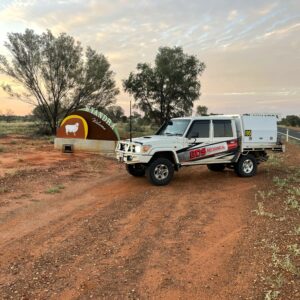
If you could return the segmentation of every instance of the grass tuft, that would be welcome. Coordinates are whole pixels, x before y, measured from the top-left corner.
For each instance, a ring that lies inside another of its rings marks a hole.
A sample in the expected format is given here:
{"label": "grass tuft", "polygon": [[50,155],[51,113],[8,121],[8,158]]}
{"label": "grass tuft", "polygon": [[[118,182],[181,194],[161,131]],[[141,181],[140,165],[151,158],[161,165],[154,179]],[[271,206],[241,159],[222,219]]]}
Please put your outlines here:
{"label": "grass tuft", "polygon": [[283,157],[282,155],[278,155],[278,154],[271,153],[269,156],[269,158],[267,162],[267,167],[280,167],[282,165],[283,161]]}
{"label": "grass tuft", "polygon": [[288,196],[286,201],[285,202],[290,209],[295,209],[300,211],[300,204],[299,202],[294,195],[290,195],[292,196]]}
{"label": "grass tuft", "polygon": [[265,216],[271,218],[277,217],[273,214],[265,211],[264,204],[262,202],[258,202],[258,209],[254,210],[254,212],[255,212],[257,216]]}
{"label": "grass tuft", "polygon": [[274,191],[270,190],[271,191],[262,191],[260,190],[257,192],[260,197],[264,200],[268,199],[269,198],[275,194]]}
{"label": "grass tuft", "polygon": [[300,247],[299,249],[298,244],[292,244],[294,245],[290,245],[287,247],[290,252],[291,252],[293,256],[300,256]]}
{"label": "grass tuft", "polygon": [[45,191],[45,193],[49,194],[53,194],[60,193],[62,189],[66,188],[62,185],[58,185],[53,187],[52,187]]}
{"label": "grass tuft", "polygon": [[273,183],[276,184],[274,185],[280,189],[282,189],[286,187],[288,183],[288,178],[280,178],[277,176],[276,175],[273,179]]}
{"label": "grass tuft", "polygon": [[6,187],[0,187],[0,194],[3,194],[9,192],[8,188]]}
{"label": "grass tuft", "polygon": [[277,299],[280,293],[279,291],[275,291],[269,290],[266,294],[264,299],[267,300],[273,300]]}
{"label": "grass tuft", "polygon": [[296,227],[294,227],[294,235],[300,235],[300,226]]}
{"label": "grass tuft", "polygon": [[276,252],[273,252],[272,255],[272,261],[275,267],[278,267],[284,270],[285,271],[289,272],[294,275],[300,275],[300,271],[297,267],[293,262],[290,254],[286,254],[280,255]]}

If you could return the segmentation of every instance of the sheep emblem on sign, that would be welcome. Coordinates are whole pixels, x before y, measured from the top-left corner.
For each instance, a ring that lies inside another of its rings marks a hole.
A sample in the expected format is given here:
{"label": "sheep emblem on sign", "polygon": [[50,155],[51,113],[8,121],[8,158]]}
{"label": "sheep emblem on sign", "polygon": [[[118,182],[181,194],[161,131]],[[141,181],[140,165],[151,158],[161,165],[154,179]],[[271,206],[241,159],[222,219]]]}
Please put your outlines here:
{"label": "sheep emblem on sign", "polygon": [[77,132],[79,128],[79,124],[78,122],[74,124],[71,124],[65,125],[65,131],[67,136],[69,133],[73,133],[74,135],[75,136],[76,136],[76,132]]}

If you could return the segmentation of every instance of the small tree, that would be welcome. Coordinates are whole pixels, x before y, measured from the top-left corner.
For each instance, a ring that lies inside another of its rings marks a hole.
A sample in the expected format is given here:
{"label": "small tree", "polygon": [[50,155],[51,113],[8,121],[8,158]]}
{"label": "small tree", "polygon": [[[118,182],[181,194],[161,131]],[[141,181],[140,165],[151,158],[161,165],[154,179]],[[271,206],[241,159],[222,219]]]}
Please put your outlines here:
{"label": "small tree", "polygon": [[187,114],[191,114],[194,101],[200,97],[200,84],[199,77],[205,69],[205,64],[192,55],[185,54],[180,46],[172,48],[166,47],[161,47],[158,51],[153,68],[150,64],[144,63],[137,64],[137,73],[130,73],[128,79],[124,80],[123,84],[125,91],[134,96],[135,102],[135,107],[144,112],[146,118],[152,118],[157,124],[161,124],[169,118],[183,116]]}
{"label": "small tree", "polygon": [[197,109],[196,114],[199,115],[205,115],[203,116],[207,115],[208,111],[208,108],[206,106],[202,106],[201,105],[197,106]]}
{"label": "small tree", "polygon": [[282,122],[284,125],[289,126],[295,127],[300,126],[300,117],[295,115],[287,115],[286,118],[283,119]]}
{"label": "small tree", "polygon": [[5,114],[6,118],[6,122],[12,122],[14,118],[14,111],[10,109],[7,109],[6,112],[6,116]]}
{"label": "small tree", "polygon": [[59,120],[75,109],[88,105],[98,108],[106,108],[115,102],[115,97],[119,92],[115,84],[113,77],[113,73],[110,69],[110,65],[105,57],[88,47],[84,57],[82,48],[79,42],[75,42],[74,38],[63,33],[56,37],[49,30],[41,35],[37,34],[32,30],[27,29],[24,33],[12,33],[8,34],[8,40],[5,44],[11,55],[11,63],[5,56],[0,56],[0,71],[10,77],[25,88],[25,92],[20,94],[13,91],[12,87],[7,85],[2,88],[10,95],[33,105],[39,108],[37,112],[41,119],[46,122],[51,129],[52,133],[55,133]]}

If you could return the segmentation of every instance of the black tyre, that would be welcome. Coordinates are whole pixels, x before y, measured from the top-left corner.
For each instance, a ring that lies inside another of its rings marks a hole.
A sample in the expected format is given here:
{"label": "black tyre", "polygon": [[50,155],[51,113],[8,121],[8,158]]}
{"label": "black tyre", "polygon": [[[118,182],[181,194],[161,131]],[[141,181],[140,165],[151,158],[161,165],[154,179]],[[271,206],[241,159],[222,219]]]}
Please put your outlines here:
{"label": "black tyre", "polygon": [[225,165],[223,164],[210,164],[206,166],[208,167],[207,168],[212,171],[219,172],[224,170],[225,169]]}
{"label": "black tyre", "polygon": [[257,171],[257,161],[254,155],[249,154],[247,155],[241,155],[238,161],[234,166],[235,171],[239,177],[250,177],[255,175]]}
{"label": "black tyre", "polygon": [[144,165],[140,164],[130,164],[132,165],[126,164],[126,169],[129,174],[136,177],[141,177],[145,175],[146,170]]}
{"label": "black tyre", "polygon": [[149,181],[153,184],[159,186],[167,185],[171,180],[173,177],[174,171],[174,167],[171,161],[165,158],[157,158],[151,163],[150,164],[146,170],[146,175]]}

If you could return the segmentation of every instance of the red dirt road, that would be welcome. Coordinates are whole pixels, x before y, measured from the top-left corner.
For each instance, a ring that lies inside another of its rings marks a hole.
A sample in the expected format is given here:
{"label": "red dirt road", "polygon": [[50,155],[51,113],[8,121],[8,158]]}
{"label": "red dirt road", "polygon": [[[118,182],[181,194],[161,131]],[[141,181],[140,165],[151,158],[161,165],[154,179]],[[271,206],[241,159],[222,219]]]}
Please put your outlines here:
{"label": "red dirt road", "polygon": [[[198,167],[183,169],[176,174],[171,184],[165,187],[155,187],[150,185],[145,178],[133,178],[126,173],[123,166],[110,159],[95,155],[64,155],[49,148],[44,150],[52,154],[47,166],[24,168],[13,174],[0,177],[0,186],[5,187],[0,195],[0,294],[2,299],[85,299],[89,298],[124,299],[238,299],[255,298],[255,271],[254,258],[249,252],[252,245],[250,221],[254,202],[254,194],[258,184],[265,179],[266,171],[262,166],[256,177],[245,179],[239,178],[230,170],[219,173],[208,171],[206,167]],[[50,187],[63,186],[57,193],[48,192]]]}

